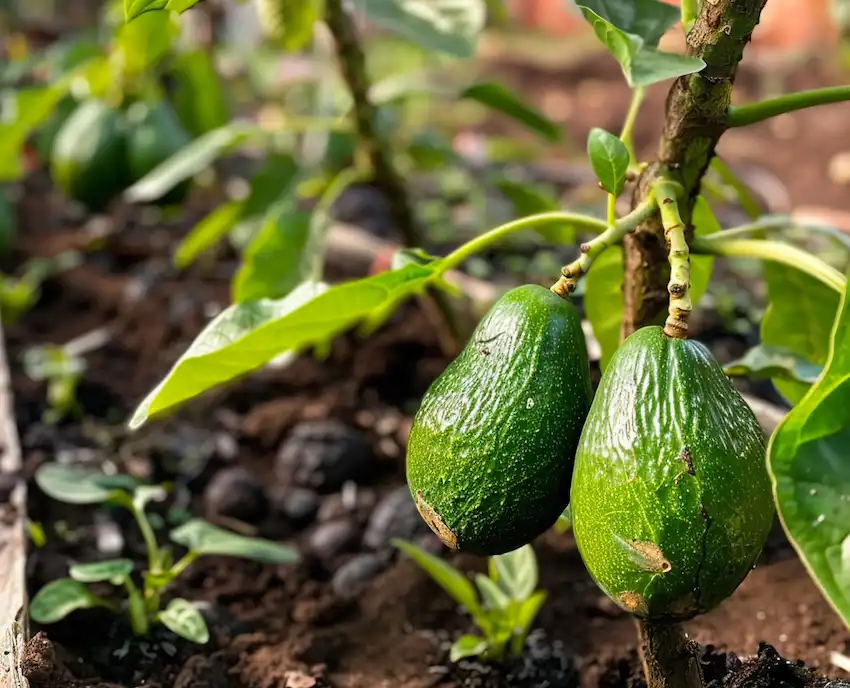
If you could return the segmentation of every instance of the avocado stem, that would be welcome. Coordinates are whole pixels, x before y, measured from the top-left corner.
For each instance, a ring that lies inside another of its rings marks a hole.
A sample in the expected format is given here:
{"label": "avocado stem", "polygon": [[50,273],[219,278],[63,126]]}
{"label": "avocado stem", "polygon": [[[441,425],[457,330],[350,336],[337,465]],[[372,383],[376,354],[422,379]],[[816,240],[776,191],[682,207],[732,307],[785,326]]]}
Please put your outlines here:
{"label": "avocado stem", "polygon": [[664,234],[668,247],[668,257],[670,265],[670,278],[667,289],[670,296],[669,303],[669,313],[663,331],[670,337],[686,339],[688,335],[688,321],[692,308],[690,293],[690,267],[689,250],[685,235],[685,227],[679,211],[678,197],[682,188],[676,183],[662,179],[655,183],[653,188],[658,202]]}
{"label": "avocado stem", "polygon": [[581,245],[581,255],[576,260],[562,268],[562,275],[556,284],[550,288],[553,292],[562,296],[573,291],[576,287],[578,279],[587,273],[596,258],[609,247],[621,243],[626,236],[656,212],[659,208],[654,194],[650,194],[647,198],[629,213],[620,219],[608,225],[606,230],[588,242]]}
{"label": "avocado stem", "polygon": [[679,623],[659,623],[636,618],[640,644],[640,655],[648,688],[703,688],[704,683],[694,645],[687,637]]}

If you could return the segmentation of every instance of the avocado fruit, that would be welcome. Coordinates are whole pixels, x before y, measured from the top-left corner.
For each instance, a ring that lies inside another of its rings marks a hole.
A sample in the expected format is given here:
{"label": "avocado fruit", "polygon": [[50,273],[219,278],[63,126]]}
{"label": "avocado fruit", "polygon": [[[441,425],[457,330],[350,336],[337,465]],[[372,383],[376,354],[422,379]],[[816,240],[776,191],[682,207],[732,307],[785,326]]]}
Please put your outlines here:
{"label": "avocado fruit", "polygon": [[96,99],[83,101],[66,120],[59,131],[53,144],[50,164],[52,181],[70,198],[83,204],[92,212],[101,212],[129,185],[130,175],[128,166],[126,122],[122,111]]}
{"label": "avocado fruit", "polygon": [[554,524],[568,503],[575,450],[592,398],[587,352],[579,314],[571,302],[538,285],[525,285],[509,291],[494,304],[475,329],[465,348],[428,389],[416,414],[409,438],[406,463],[408,485],[421,516],[448,547],[490,557],[523,547]]}
{"label": "avocado fruit", "polygon": [[615,353],[600,382],[578,446],[570,502],[574,536],[588,571],[602,590],[625,611],[653,622],[679,622],[711,610],[733,593],[753,567],[771,528],[775,513],[771,485],[765,463],[765,444],[762,431],[753,413],[707,348],[698,342],[668,337],[660,327],[650,326],[634,332]]}
{"label": "avocado fruit", "polygon": [[[166,100],[155,103],[140,102],[132,104],[128,110],[128,132],[127,149],[129,169],[132,182],[137,182],[159,165],[182,149],[192,141],[190,134],[184,129],[172,107]],[[180,204],[187,196],[192,180],[187,178],[154,202],[158,205],[166,206]]]}

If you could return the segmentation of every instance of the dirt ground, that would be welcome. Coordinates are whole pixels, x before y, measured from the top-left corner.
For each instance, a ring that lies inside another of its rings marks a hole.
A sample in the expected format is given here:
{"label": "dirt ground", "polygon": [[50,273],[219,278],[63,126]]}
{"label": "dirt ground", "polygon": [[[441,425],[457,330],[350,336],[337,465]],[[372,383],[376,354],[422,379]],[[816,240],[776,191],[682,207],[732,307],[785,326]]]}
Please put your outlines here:
{"label": "dirt ground", "polygon": [[[211,304],[226,305],[233,257],[179,274],[169,266],[169,255],[188,221],[152,227],[119,210],[114,231],[82,266],[47,282],[39,305],[6,329],[27,478],[43,462],[59,458],[89,465],[111,465],[152,480],[176,480],[175,494],[170,504],[224,522],[239,521],[247,532],[297,544],[305,559],[296,566],[265,567],[235,560],[209,559],[193,566],[173,592],[206,602],[214,638],[201,650],[164,631],[145,641],[130,640],[125,627],[96,612],[82,612],[46,629],[30,643],[27,664],[31,686],[153,686],[183,688],[390,688],[530,686],[624,687],[641,685],[633,621],[605,598],[588,577],[571,536],[548,533],[535,543],[543,588],[550,591],[523,659],[501,669],[447,661],[452,638],[472,628],[450,599],[409,561],[396,556],[387,543],[391,536],[404,537],[446,554],[418,517],[404,485],[404,444],[416,402],[446,364],[426,319],[412,303],[365,343],[351,334],[337,341],[329,358],[321,362],[305,356],[288,369],[265,371],[210,395],[131,436],[122,429],[129,412],[166,371],[206,321]],[[819,593],[777,526],[758,565],[730,600],[686,626],[693,639],[705,646],[706,670],[717,686],[821,686],[844,675],[830,663],[830,652],[847,652],[850,634]],[[767,171],[782,181],[791,203],[850,210],[847,189],[826,174],[835,155],[850,146],[846,125],[850,104],[795,114],[780,122],[729,133],[720,147],[729,162]],[[618,71],[606,60],[588,59],[567,73],[554,74],[501,64],[494,68],[501,78],[518,81],[549,111],[557,101],[568,135],[581,142],[590,126],[618,129],[628,97]],[[41,423],[45,390],[24,375],[19,361],[27,345],[66,341],[99,327],[109,328],[110,342],[87,357],[88,369],[79,395],[88,420],[51,427]],[[31,486],[30,510],[33,521],[66,524],[64,538],[48,530],[48,546],[30,553],[30,590],[66,573],[68,562],[104,555],[116,529],[91,509],[62,507]],[[21,205],[22,233],[16,261],[87,243],[83,224],[33,180]],[[651,152],[665,91],[653,89],[636,136],[639,149]],[[789,79],[795,87],[833,84],[841,76],[820,65],[808,65]],[[142,551],[127,522],[119,551],[138,558]],[[467,555],[450,557],[462,570],[482,570],[484,561]],[[740,84],[752,94],[760,81],[745,71]],[[724,652],[759,657],[743,668]],[[804,661],[821,676],[779,658]]]}

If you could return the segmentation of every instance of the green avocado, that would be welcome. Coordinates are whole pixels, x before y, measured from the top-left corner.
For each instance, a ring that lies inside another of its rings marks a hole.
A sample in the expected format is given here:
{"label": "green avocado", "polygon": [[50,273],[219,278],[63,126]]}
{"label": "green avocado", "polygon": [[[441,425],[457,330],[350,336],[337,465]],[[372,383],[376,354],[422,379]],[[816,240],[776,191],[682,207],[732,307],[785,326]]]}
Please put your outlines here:
{"label": "green avocado", "polygon": [[129,185],[129,171],[127,161],[126,123],[122,111],[97,100],[87,100],[80,104],[61,127],[53,144],[51,159],[51,175],[54,182],[67,196],[82,203],[92,212],[101,212]]}
{"label": "green avocado", "polygon": [[[133,104],[128,112],[129,131],[127,148],[130,172],[132,181],[137,182],[163,162],[178,152],[191,142],[191,136],[183,127],[172,107],[165,100],[155,104],[141,102]],[[186,197],[191,185],[191,179],[187,179],[176,186],[155,202],[160,206],[180,204]]]}
{"label": "green avocado", "polygon": [[650,621],[682,621],[710,610],[733,593],[756,562],[775,518],[772,491],[765,464],[765,443],[759,424],[712,354],[701,343],[667,337],[661,327],[645,327],[635,332],[617,349],[600,383],[578,445],[570,502],[574,536],[585,565],[601,589],[623,609]]}
{"label": "green avocado", "polygon": [[78,106],[76,99],[71,96],[68,96],[59,102],[56,108],[39,130],[33,139],[34,146],[42,162],[46,162],[50,160],[53,145],[58,133],[68,119]]}
{"label": "green avocado", "polygon": [[490,556],[518,549],[553,525],[568,504],[572,469],[577,442],[592,399],[587,352],[579,315],[572,303],[538,285],[526,285],[511,290],[498,300],[478,325],[466,347],[429,388],[414,419],[407,450],[407,477],[410,491],[424,520],[449,548]]}

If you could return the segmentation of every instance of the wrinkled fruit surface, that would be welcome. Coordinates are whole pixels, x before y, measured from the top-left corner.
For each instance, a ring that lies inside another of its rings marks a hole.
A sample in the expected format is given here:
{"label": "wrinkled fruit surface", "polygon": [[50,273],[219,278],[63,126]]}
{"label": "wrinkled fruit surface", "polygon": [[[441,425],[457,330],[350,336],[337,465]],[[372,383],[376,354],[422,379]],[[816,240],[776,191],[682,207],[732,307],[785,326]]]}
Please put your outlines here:
{"label": "wrinkled fruit surface", "polygon": [[755,563],[771,528],[774,512],[771,487],[765,464],[765,443],[754,415],[709,351],[698,342],[668,338],[659,327],[646,327],[632,334],[614,354],[598,389],[578,446],[571,496],[573,531],[584,562],[598,585],[621,607],[638,616],[655,620],[684,620],[711,609],[733,593]]}
{"label": "wrinkled fruit surface", "polygon": [[592,399],[586,348],[579,316],[573,305],[542,286],[526,285],[507,292],[479,323],[466,347],[427,391],[412,426],[407,453],[408,486],[423,518],[447,546],[483,555],[505,553],[526,544],[553,525],[567,504],[576,445]]}

